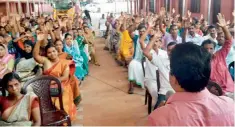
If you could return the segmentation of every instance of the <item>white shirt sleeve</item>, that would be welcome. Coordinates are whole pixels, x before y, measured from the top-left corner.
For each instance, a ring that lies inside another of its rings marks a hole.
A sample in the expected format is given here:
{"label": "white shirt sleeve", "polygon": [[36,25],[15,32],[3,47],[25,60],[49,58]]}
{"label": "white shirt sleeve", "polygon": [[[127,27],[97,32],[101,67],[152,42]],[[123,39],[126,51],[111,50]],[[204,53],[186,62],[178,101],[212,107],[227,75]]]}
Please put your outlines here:
{"label": "white shirt sleeve", "polygon": [[163,58],[159,56],[155,53],[152,54],[152,59],[151,63],[157,67],[158,67],[158,70],[162,73],[164,77],[168,77],[169,79],[169,70],[170,69],[166,68],[165,63],[166,65],[165,61],[166,63],[165,58]]}

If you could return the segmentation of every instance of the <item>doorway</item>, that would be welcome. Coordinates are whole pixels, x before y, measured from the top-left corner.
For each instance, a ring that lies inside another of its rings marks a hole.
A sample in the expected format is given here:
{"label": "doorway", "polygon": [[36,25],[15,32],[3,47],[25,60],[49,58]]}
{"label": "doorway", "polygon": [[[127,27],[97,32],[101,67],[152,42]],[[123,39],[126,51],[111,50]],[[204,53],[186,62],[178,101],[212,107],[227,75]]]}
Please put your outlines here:
{"label": "doorway", "polygon": [[217,23],[218,19],[217,21],[217,14],[221,12],[221,0],[213,0],[212,3],[212,22],[213,24]]}

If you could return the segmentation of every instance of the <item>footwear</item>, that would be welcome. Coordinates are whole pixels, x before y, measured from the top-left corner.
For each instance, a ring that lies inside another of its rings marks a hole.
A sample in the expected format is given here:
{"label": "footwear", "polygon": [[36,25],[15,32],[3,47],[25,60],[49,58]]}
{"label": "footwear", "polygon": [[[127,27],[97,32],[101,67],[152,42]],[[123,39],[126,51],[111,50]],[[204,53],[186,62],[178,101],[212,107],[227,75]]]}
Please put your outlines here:
{"label": "footwear", "polygon": [[96,63],[93,65],[100,66],[100,64],[98,63]]}
{"label": "footwear", "polygon": [[109,48],[108,47],[104,47],[103,50],[109,50]]}
{"label": "footwear", "polygon": [[130,88],[128,92],[128,94],[134,94],[134,89],[132,88]]}

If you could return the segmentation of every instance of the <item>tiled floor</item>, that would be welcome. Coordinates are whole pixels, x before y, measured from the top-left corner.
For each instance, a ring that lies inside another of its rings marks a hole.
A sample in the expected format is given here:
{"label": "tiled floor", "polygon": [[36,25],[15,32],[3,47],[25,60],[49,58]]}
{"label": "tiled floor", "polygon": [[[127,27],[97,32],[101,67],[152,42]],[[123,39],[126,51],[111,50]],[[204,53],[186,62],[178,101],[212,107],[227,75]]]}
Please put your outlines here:
{"label": "tiled floor", "polygon": [[99,39],[95,39],[97,40],[96,47],[98,59],[101,65],[100,67],[95,66],[90,64],[90,73],[89,75],[82,84],[81,88],[82,98],[83,99],[78,110],[78,116],[76,121],[73,121],[73,125],[78,126],[95,126],[93,125],[102,126],[142,126],[146,125],[147,119],[147,107],[144,103],[144,90],[139,88],[135,88],[135,94],[131,95],[127,94],[128,88],[127,71],[128,70],[124,68],[117,65],[112,56],[108,51],[103,51],[104,43],[104,39]]}

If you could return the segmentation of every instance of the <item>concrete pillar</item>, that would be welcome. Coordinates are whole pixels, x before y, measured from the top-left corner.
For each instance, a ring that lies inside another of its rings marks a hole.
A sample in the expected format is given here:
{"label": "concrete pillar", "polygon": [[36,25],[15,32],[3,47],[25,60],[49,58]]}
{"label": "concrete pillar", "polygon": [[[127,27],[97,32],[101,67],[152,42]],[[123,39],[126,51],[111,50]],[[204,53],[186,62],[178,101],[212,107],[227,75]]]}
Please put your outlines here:
{"label": "concrete pillar", "polygon": [[146,2],[146,13],[148,16],[149,12],[149,8],[150,4],[149,3],[150,1],[149,0],[145,0]]}
{"label": "concrete pillar", "polygon": [[186,11],[186,2],[187,1],[183,0],[183,7],[182,14],[180,15],[184,16]]}
{"label": "concrete pillar", "polygon": [[129,0],[126,0],[127,4],[127,12],[129,15]]}
{"label": "concrete pillar", "polygon": [[210,19],[211,15],[211,2],[213,1],[209,0],[208,3],[208,22],[210,25],[211,19],[210,21],[211,17]]}
{"label": "concrete pillar", "polygon": [[133,14],[132,4],[133,4],[132,0],[130,0],[130,14]]}
{"label": "concrete pillar", "polygon": [[20,0],[18,0],[18,11],[21,16],[22,12],[22,9],[21,6],[22,8]]}
{"label": "concrete pillar", "polygon": [[26,9],[27,7],[27,16],[30,16],[30,11],[29,4],[29,0],[27,0]]}
{"label": "concrete pillar", "polygon": [[9,1],[7,1],[6,4],[6,10],[7,16],[9,16],[11,11],[10,10]]}

